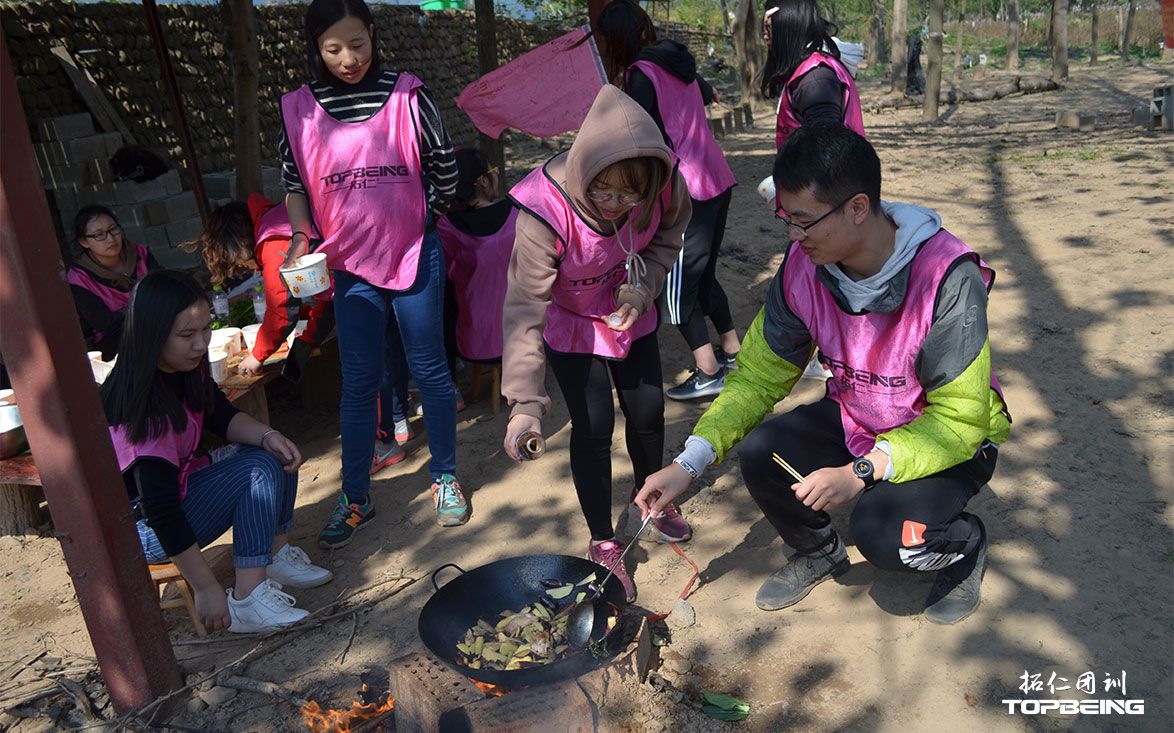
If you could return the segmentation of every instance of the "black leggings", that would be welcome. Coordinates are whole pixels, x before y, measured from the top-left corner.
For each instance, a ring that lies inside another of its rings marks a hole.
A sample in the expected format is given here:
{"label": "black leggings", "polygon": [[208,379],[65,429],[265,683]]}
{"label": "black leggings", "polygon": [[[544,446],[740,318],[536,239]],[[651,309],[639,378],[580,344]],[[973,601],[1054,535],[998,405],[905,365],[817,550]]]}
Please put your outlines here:
{"label": "black leggings", "polygon": [[724,235],[732,191],[730,189],[707,201],[692,201],[692,217],[684,235],[682,252],[676,264],[668,273],[658,306],[662,323],[675,323],[692,351],[711,343],[704,318],[709,318],[718,334],[733,330],[734,326],[727,297],[716,277],[716,267]]}
{"label": "black leggings", "polygon": [[563,394],[571,418],[570,462],[573,482],[593,540],[610,540],[614,535],[611,513],[612,488],[611,475],[611,443],[615,419],[612,389],[613,381],[625,419],[625,437],[635,476],[635,486],[641,486],[649,475],[661,468],[664,448],[664,402],[661,365],[656,331],[633,342],[627,358],[621,361],[608,360],[597,356],[557,352],[546,346],[547,359]]}
{"label": "black leggings", "polygon": [[[963,511],[970,498],[992,477],[997,457],[997,448],[987,444],[969,460],[931,476],[902,483],[880,482],[859,496],[849,519],[849,532],[866,560],[885,570],[932,571],[961,560],[976,548],[985,531],[979,518]],[[803,475],[819,468],[844,465],[854,459],[846,447],[838,404],[826,398],[764,422],[741,443],[740,464],[746,486],[764,514],[787,544],[801,553],[811,553],[830,540],[828,512],[812,510],[797,499],[790,487],[796,481],[772,460],[771,452],[776,452]]]}

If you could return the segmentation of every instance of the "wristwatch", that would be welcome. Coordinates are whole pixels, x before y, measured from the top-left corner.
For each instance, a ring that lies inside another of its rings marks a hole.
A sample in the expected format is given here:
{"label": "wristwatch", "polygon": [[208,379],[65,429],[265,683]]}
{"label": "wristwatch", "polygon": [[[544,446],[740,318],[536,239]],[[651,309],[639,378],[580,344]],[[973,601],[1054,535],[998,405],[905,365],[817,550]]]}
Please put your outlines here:
{"label": "wristwatch", "polygon": [[866,457],[855,458],[852,464],[852,468],[854,475],[864,481],[864,491],[871,489],[878,481],[874,476],[875,468],[871,460]]}

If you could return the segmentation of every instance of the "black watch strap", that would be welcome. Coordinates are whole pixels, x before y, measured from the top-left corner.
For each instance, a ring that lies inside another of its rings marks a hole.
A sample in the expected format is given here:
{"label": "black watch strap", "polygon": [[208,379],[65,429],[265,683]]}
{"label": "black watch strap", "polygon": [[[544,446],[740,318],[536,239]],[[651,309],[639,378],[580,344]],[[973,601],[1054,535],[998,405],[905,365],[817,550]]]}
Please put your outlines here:
{"label": "black watch strap", "polygon": [[864,483],[864,490],[866,491],[872,488],[878,482],[874,475],[875,473],[875,467],[871,460],[865,457],[855,458],[852,464],[852,469],[855,476],[861,479]]}

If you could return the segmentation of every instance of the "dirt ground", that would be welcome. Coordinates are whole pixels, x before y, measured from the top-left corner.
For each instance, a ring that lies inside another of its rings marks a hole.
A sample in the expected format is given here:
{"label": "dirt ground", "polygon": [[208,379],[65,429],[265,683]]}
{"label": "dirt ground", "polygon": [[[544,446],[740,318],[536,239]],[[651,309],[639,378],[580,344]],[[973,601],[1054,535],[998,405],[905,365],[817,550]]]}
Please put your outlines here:
{"label": "dirt ground", "polygon": [[[853,569],[789,610],[766,614],[753,606],[755,588],[783,559],[781,543],[742,487],[735,456],[708,471],[684,506],[696,538],[682,548],[702,569],[691,597],[697,624],[673,631],[671,650],[692,665],[687,674],[665,676],[686,692],[675,717],[632,715],[632,730],[722,730],[728,726],[699,716],[696,689],[732,693],[752,704],[745,730],[1116,730],[1168,731],[1174,721],[1174,542],[1174,449],[1174,175],[1174,136],[1134,128],[1128,115],[1172,71],[1172,66],[1075,68],[1065,90],[943,108],[940,122],[921,125],[919,109],[864,115],[884,167],[883,197],[938,209],[947,227],[977,250],[999,272],[989,311],[994,361],[1015,421],[991,485],[971,503],[993,537],[982,607],[954,628],[934,626],[919,615],[932,578],[876,571],[850,546]],[[335,410],[302,408],[288,393],[273,394],[274,423],[299,441],[309,458],[303,469],[294,540],[337,573],[333,584],[296,594],[304,608],[327,606],[338,594],[402,572],[422,580],[358,615],[309,632],[243,668],[243,674],[280,683],[333,707],[347,705],[362,673],[422,646],[416,632],[417,613],[432,591],[426,575],[445,562],[474,567],[505,556],[550,552],[581,554],[588,538],[568,475],[568,416],[558,397],[545,424],[550,452],[539,461],[514,466],[500,449],[507,413],[492,416],[482,399],[459,415],[459,473],[474,506],[472,522],[455,530],[438,527],[429,501],[426,444],[417,438],[407,461],[380,474],[372,487],[379,515],[351,546],[326,557],[313,541],[337,497],[339,453]],[[56,540],[48,534],[0,539],[0,665],[42,648],[69,664],[84,665],[91,649]],[[781,259],[782,231],[754,191],[773,159],[773,121],[763,115],[756,129],[721,141],[738,179],[719,272],[742,331],[762,304],[766,288]],[[250,692],[225,700],[182,702],[171,723],[204,730],[305,730],[294,708]],[[1074,697],[1077,677],[1094,672],[1098,698],[1144,699],[1145,716],[1009,716],[1005,699]],[[688,567],[669,547],[641,543],[632,554],[643,609],[667,611],[690,576]],[[213,644],[177,646],[176,653],[188,674],[210,670],[248,651],[256,640],[231,638]],[[615,438],[614,507],[621,536],[632,530],[626,503],[632,480],[619,419]],[[666,459],[675,453],[706,405],[669,403]],[[685,376],[688,352],[674,331],[661,332],[667,383]],[[1095,132],[1055,130],[1052,119],[1059,108],[1097,114]],[[28,731],[68,727],[45,716],[43,702],[36,718],[0,717],[0,728]],[[819,397],[823,386],[807,380],[776,412]],[[550,154],[531,144],[510,151],[518,167]],[[191,640],[190,625],[179,615],[168,615],[174,639]],[[1042,675],[1043,692],[1022,693],[1023,674]],[[1126,690],[1104,693],[1104,679],[1124,674]],[[1072,690],[1047,692],[1051,674]]]}

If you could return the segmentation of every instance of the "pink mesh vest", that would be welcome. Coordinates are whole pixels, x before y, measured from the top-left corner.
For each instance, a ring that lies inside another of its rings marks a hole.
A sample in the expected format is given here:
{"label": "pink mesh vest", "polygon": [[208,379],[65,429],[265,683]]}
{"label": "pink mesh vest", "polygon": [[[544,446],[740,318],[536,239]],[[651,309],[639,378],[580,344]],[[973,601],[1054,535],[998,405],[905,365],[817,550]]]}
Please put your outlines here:
{"label": "pink mesh vest", "polygon": [[[99,282],[90,272],[79,266],[72,266],[68,269],[66,280],[71,284],[82,288],[96,295],[113,313],[126,308],[129,303],[131,295],[130,291],[122,291]],[[135,274],[135,282],[147,274],[148,249],[140,244],[136,249],[138,256]]]}
{"label": "pink mesh vest", "polygon": [[851,75],[840,61],[831,56],[815,52],[802,62],[793,73],[781,92],[777,110],[776,133],[776,150],[780,149],[789,135],[801,126],[790,105],[789,85],[817,66],[824,65],[833,70],[844,88],[843,109],[843,122],[845,126],[861,135],[866,136],[864,128],[858,90]]}
{"label": "pink mesh vest", "polygon": [[680,159],[680,169],[693,199],[699,201],[707,201],[719,195],[736,184],[736,180],[709,128],[699,87],[695,80],[687,84],[651,61],[637,61],[626,71],[629,77],[633,68],[638,68],[650,79],[656,91],[658,110],[673,149]]}
{"label": "pink mesh vest", "polygon": [[282,96],[281,108],[287,139],[308,194],[312,215],[324,241],[316,251],[326,253],[329,269],[345,271],[381,288],[406,290],[415,280],[427,215],[418,137],[418,110],[415,90],[423,83],[409,73],[400,73],[389,99],[375,115],[363,122],[340,122],[329,115],[314,98],[308,86]]}
{"label": "pink mesh vest", "polygon": [[110,426],[109,431],[121,472],[125,472],[137,459],[146,457],[164,460],[179,468],[179,497],[181,502],[186,495],[188,480],[192,473],[210,464],[208,456],[195,456],[203,429],[203,414],[193,412],[185,406],[188,421],[184,431],[180,433],[169,430],[159,437],[149,438],[143,443],[131,443],[125,424]]}
{"label": "pink mesh vest", "polygon": [[631,241],[636,252],[645,250],[658,229],[661,215],[671,201],[671,184],[664,188],[648,229],[639,233],[629,224],[645,204],[631,211],[627,221],[617,234],[604,234],[595,231],[578,215],[564,191],[546,176],[546,167],[542,166],[531,172],[511,190],[510,197],[520,207],[546,224],[555,233],[559,272],[553,285],[543,338],[550,347],[560,352],[590,354],[613,359],[625,359],[633,341],[652,332],[658,323],[655,305],[641,316],[628,331],[620,333],[609,328],[604,319],[616,309],[615,290],[626,281],[626,256],[618,238],[626,244]]}
{"label": "pink mesh vest", "polygon": [[[913,260],[905,300],[895,312],[852,315],[841,310],[830,291],[820,280],[815,266],[799,246],[791,246],[785,259],[783,285],[787,304],[808,329],[820,351],[822,363],[834,373],[827,383],[827,396],[839,403],[847,448],[857,457],[873,450],[877,435],[907,424],[920,415],[926,404],[925,393],[917,377],[916,359],[933,321],[935,301],[941,282],[955,262],[965,257],[977,262],[989,289],[995,273],[964,243],[943,229],[925,242]],[[992,370],[991,385],[1001,396],[1001,390]]]}
{"label": "pink mesh vest", "polygon": [[512,208],[506,221],[498,232],[486,237],[478,237],[459,230],[444,216],[438,222],[438,231],[445,254],[447,273],[454,283],[458,310],[456,329],[457,348],[462,358],[473,361],[498,361],[502,358],[503,348],[502,315],[507,286],[508,267],[515,240],[515,228],[518,209]]}

